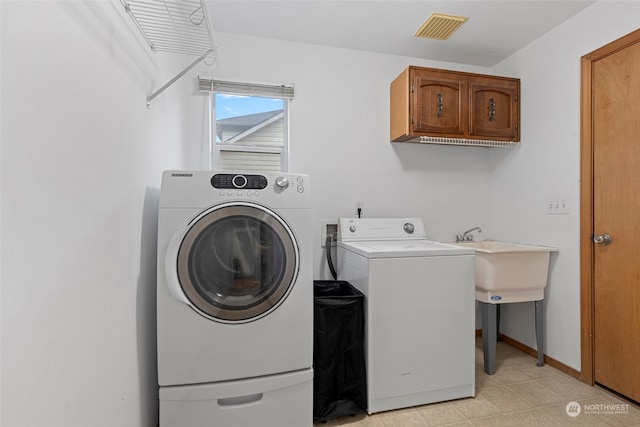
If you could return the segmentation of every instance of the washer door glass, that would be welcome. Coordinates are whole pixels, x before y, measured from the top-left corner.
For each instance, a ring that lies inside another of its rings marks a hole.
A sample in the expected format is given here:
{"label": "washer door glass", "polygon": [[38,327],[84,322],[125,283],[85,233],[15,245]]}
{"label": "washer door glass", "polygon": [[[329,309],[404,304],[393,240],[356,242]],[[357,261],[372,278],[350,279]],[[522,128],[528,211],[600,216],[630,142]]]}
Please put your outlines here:
{"label": "washer door glass", "polygon": [[186,296],[199,311],[212,318],[228,322],[240,322],[253,320],[266,314],[277,307],[287,297],[298,273],[299,255],[293,234],[285,222],[274,213],[259,205],[234,203],[218,206],[199,218],[186,233],[179,250],[177,264],[179,281]]}

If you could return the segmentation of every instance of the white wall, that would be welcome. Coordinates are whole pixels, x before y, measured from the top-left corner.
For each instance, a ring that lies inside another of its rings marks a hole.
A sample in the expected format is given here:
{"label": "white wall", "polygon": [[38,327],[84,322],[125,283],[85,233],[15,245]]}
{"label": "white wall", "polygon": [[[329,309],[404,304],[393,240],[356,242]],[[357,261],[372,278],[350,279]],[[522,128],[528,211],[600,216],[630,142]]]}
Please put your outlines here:
{"label": "white wall", "polygon": [[[202,66],[199,74],[261,82],[291,82],[295,84],[295,98],[290,104],[290,122],[291,170],[310,174],[312,187],[314,232],[314,279],[330,279],[320,241],[320,220],[355,216],[355,199],[364,201],[364,217],[416,216],[423,218],[429,237],[436,240],[452,241],[457,233],[477,225],[489,232],[488,202],[490,161],[488,148],[393,144],[389,142],[389,84],[409,64],[482,72],[486,69],[379,54],[243,36],[218,32],[220,71]],[[194,98],[191,104],[193,116],[201,118],[207,97]],[[194,143],[204,140],[207,128],[204,121],[199,124],[200,132],[191,138]],[[191,150],[194,154],[202,152],[199,146]],[[197,167],[199,158],[191,163]]]}
{"label": "white wall", "polygon": [[[223,34],[218,34],[221,63],[219,72],[203,66],[160,95],[147,110],[144,97],[186,66],[182,58],[150,52],[121,10],[120,2],[0,2],[1,39],[2,329],[2,408],[0,421],[3,426],[154,426],[157,420],[157,391],[155,371],[155,232],[160,171],[171,168],[205,167],[206,97],[195,92],[194,76],[198,73],[229,78],[296,83],[296,98],[291,105],[292,170],[311,174],[314,205],[314,278],[329,278],[320,246],[320,220],[354,215],[354,199],[364,200],[364,216],[422,216],[432,239],[447,241],[466,228],[480,224],[483,236],[559,246],[561,253],[554,261],[548,296],[547,354],[579,369],[578,169],[579,165],[579,57],[636,28],[640,2],[600,2],[497,66],[495,72],[523,78],[523,142],[518,150],[396,144],[388,143],[388,89],[390,81],[408,64],[481,72],[491,70],[384,55]],[[504,332],[533,346],[532,313],[505,309]],[[572,215],[551,217],[544,214],[543,201],[550,196],[571,198]]]}
{"label": "white wall", "polygon": [[[521,99],[522,141],[519,149],[508,152],[493,151],[491,156],[490,203],[490,226],[494,238],[554,246],[561,250],[552,257],[550,278],[546,294],[546,354],[580,371],[580,274],[579,270],[580,108],[580,57],[638,28],[640,2],[628,1],[600,1],[524,48],[497,66],[495,72],[518,76],[522,79]],[[504,307],[502,329],[506,335],[535,348],[533,304],[515,304]],[[545,199],[565,198],[570,200],[571,210],[570,215],[546,215]]]}
{"label": "white wall", "polygon": [[151,89],[158,87],[184,66],[184,58],[151,54],[124,13],[118,0],[110,2],[1,2],[2,124],[2,408],[0,422],[5,427],[48,426],[155,426],[157,422],[157,386],[155,344],[155,257],[158,192],[162,170],[184,166],[184,85],[173,86],[147,109],[144,101]]}

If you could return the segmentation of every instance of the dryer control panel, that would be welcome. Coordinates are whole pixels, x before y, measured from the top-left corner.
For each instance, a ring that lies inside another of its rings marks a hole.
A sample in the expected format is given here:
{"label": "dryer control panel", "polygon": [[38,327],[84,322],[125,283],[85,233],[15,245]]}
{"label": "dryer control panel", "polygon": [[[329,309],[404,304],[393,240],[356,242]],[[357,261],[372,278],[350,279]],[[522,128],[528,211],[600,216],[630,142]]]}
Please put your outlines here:
{"label": "dryer control panel", "polygon": [[162,188],[160,199],[160,208],[206,208],[221,202],[238,201],[260,201],[260,203],[275,209],[305,209],[311,207],[310,188],[309,176],[305,174],[271,171],[260,172],[256,171],[171,170],[163,171]]}
{"label": "dryer control panel", "polygon": [[266,177],[262,175],[232,174],[215,174],[211,179],[211,183],[214,188],[221,189],[235,189],[258,190],[266,188],[268,181]]}

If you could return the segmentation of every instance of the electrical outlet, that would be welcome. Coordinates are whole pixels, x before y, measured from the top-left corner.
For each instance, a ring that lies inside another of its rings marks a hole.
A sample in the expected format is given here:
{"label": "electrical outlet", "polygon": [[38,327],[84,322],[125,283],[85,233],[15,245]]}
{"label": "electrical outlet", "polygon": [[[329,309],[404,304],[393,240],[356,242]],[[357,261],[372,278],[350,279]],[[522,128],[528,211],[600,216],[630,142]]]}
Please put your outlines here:
{"label": "electrical outlet", "polygon": [[355,200],[355,212],[356,217],[359,217],[358,213],[362,214],[363,210],[363,201],[361,200]]}
{"label": "electrical outlet", "polygon": [[326,245],[327,235],[332,236],[331,246],[336,246],[338,227],[337,220],[322,220],[321,223],[321,246],[323,249]]}

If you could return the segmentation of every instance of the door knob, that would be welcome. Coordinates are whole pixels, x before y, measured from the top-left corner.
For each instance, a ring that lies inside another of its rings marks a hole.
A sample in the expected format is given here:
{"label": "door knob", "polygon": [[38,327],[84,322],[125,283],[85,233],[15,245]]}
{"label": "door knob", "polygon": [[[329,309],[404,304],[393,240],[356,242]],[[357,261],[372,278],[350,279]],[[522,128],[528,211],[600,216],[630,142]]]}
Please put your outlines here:
{"label": "door knob", "polygon": [[603,235],[594,235],[593,238],[593,242],[597,244],[609,245],[610,244],[612,240],[610,235],[606,234],[601,234]]}

